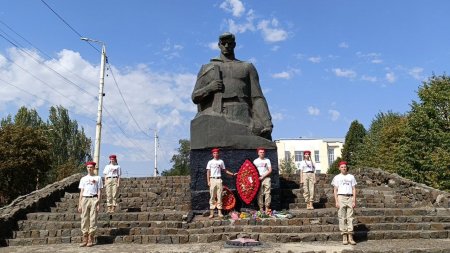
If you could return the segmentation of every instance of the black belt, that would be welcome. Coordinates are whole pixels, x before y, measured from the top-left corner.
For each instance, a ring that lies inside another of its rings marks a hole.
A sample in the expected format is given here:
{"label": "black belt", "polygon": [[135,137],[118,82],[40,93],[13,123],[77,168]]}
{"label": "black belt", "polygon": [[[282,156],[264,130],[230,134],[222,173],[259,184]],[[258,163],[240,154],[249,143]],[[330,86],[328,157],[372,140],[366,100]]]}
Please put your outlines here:
{"label": "black belt", "polygon": [[306,171],[308,172],[303,172],[306,173],[314,173],[314,171]]}
{"label": "black belt", "polygon": [[98,196],[99,195],[95,195],[91,196],[82,196],[85,198],[97,198]]}
{"label": "black belt", "polygon": [[337,194],[340,196],[346,196],[349,197],[354,195],[352,194]]}
{"label": "black belt", "polygon": [[116,176],[112,177],[106,177],[109,178],[119,178]]}
{"label": "black belt", "polygon": [[211,177],[209,178],[216,179],[221,179],[221,177]]}

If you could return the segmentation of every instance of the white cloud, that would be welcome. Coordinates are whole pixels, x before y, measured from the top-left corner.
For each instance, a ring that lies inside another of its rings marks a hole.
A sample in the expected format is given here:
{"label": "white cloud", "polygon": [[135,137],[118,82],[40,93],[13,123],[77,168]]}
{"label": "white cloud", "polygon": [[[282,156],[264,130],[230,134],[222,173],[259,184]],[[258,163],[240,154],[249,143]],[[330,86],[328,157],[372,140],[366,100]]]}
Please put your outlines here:
{"label": "white cloud", "polygon": [[338,46],[341,48],[347,48],[350,46],[345,42],[341,42]]}
{"label": "white cloud", "polygon": [[394,83],[397,79],[397,78],[394,72],[389,72],[387,73],[386,73],[385,77],[388,82],[390,83]]}
{"label": "white cloud", "polygon": [[262,33],[264,40],[268,42],[278,42],[286,40],[288,37],[288,33],[284,30],[280,28],[276,28],[278,27],[278,20],[274,18],[275,19],[269,20],[263,20],[258,23],[257,27]]}
{"label": "white cloud", "polygon": [[365,60],[375,64],[379,64],[383,62],[383,61],[384,60],[380,59],[381,55],[380,53],[376,53],[372,52],[373,53],[367,53],[365,54],[361,52],[357,52],[356,55],[360,58],[366,59]]}
{"label": "white cloud", "polygon": [[320,114],[320,109],[316,107],[312,106],[308,106],[307,111],[308,109],[308,114],[311,115],[312,115],[316,116]]}
{"label": "white cloud", "polygon": [[334,68],[336,69],[332,69],[336,76],[340,77],[349,78],[355,78],[357,76],[356,72],[352,70],[348,70],[339,68]]}
{"label": "white cloud", "polygon": [[232,33],[238,34],[239,33],[244,33],[247,31],[254,31],[255,29],[255,27],[252,21],[248,21],[245,23],[239,24],[234,21],[235,20],[230,19],[228,21],[227,19],[228,27],[228,31]]}
{"label": "white cloud", "polygon": [[272,74],[271,76],[276,79],[291,79],[294,75],[302,73],[300,69],[293,68],[289,68],[288,70],[277,73]]}
{"label": "white cloud", "polygon": [[290,79],[292,76],[289,72],[285,71],[281,72],[273,74],[272,73],[272,77],[278,79]]}
{"label": "white cloud", "polygon": [[322,59],[320,58],[322,57],[318,56],[316,57],[309,57],[308,60],[309,61],[313,63],[320,63]]}
{"label": "white cloud", "polygon": [[277,50],[281,47],[277,45],[276,45],[272,47],[271,50],[272,51],[279,51]]}
{"label": "white cloud", "polygon": [[233,16],[238,17],[239,17],[245,12],[245,8],[242,2],[238,0],[225,0],[222,4],[221,2],[220,8],[221,8],[228,12],[231,12]]}
{"label": "white cloud", "polygon": [[[126,153],[134,153],[139,154],[128,159],[138,159],[148,161],[153,148],[152,139],[144,135],[134,121],[125,106],[112,78],[111,70],[132,113],[142,130],[147,132],[149,128],[158,128],[161,141],[171,139],[171,144],[167,148],[174,151],[178,145],[177,140],[188,136],[189,122],[197,110],[191,99],[191,94],[197,76],[192,73],[182,73],[156,72],[151,70],[148,66],[142,64],[124,69],[119,69],[114,66],[108,71],[109,75],[105,77],[105,89],[102,140],[102,145],[106,145],[104,150],[112,149],[118,151],[124,147],[129,147]],[[10,111],[21,106],[25,106],[46,112],[51,105],[61,105],[68,109],[71,119],[76,119],[90,137],[94,140],[95,124],[97,109],[98,77],[100,71],[99,64],[93,65],[81,57],[79,53],[69,50],[61,50],[55,59],[47,60],[34,52],[30,53],[33,57],[44,63],[80,87],[68,82],[43,65],[36,62],[29,56],[16,49],[8,49],[5,55],[10,59],[34,75],[35,78],[10,62],[0,64],[0,105],[8,106]],[[170,160],[169,152],[165,153],[160,152],[161,159]],[[118,123],[128,137],[124,135],[117,125]],[[9,83],[21,88],[21,90],[7,84]],[[34,94],[40,98],[30,95],[24,91]],[[1,54],[0,59],[5,59]]]}
{"label": "white cloud", "polygon": [[334,121],[338,120],[340,116],[340,112],[336,110],[331,109],[327,112],[331,115],[331,120]]}
{"label": "white cloud", "polygon": [[415,79],[419,80],[423,80],[425,78],[422,75],[422,74],[424,70],[423,68],[419,67],[416,67],[412,68],[412,69],[408,71],[408,74],[414,78]]}
{"label": "white cloud", "polygon": [[372,82],[376,82],[377,80],[377,78],[373,76],[369,76],[363,75],[361,78],[361,80]]}
{"label": "white cloud", "polygon": [[271,114],[273,120],[279,121],[284,119],[284,115],[282,113],[276,112]]}
{"label": "white cloud", "polygon": [[218,46],[218,43],[216,42],[211,42],[207,44],[208,48],[210,48],[212,50],[217,50],[221,51],[220,50]]}
{"label": "white cloud", "polygon": [[254,65],[257,61],[258,60],[254,57],[252,57],[247,60],[247,61],[253,63]]}

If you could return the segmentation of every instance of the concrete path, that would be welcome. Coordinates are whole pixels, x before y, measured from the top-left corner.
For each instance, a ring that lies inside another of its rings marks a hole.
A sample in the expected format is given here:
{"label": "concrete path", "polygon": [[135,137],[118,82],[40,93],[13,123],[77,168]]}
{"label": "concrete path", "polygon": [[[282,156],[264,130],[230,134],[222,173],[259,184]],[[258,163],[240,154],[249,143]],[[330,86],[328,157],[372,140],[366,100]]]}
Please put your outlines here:
{"label": "concrete path", "polygon": [[265,244],[261,247],[247,248],[229,248],[222,242],[191,244],[172,244],[168,245],[162,244],[119,244],[97,245],[91,248],[81,248],[74,244],[57,244],[49,245],[21,246],[0,248],[0,253],[17,253],[21,252],[44,253],[87,253],[91,252],[100,253],[111,253],[115,252],[122,253],[155,252],[175,252],[179,253],[184,252],[201,253],[214,252],[233,253],[256,252],[267,253],[271,252],[288,253],[306,252],[329,253],[371,252],[410,253],[422,253],[426,252],[441,253],[450,253],[450,239],[435,239],[431,240],[423,239],[412,239],[408,240],[379,240],[359,242],[356,246],[343,245],[338,242],[321,242],[281,243],[275,243]]}

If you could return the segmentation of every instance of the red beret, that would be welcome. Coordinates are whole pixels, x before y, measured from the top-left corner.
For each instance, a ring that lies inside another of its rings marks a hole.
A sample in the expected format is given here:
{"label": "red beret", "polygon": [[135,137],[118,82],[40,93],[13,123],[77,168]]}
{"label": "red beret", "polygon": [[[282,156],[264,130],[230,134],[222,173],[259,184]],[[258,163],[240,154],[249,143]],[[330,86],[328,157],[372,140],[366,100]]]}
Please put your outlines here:
{"label": "red beret", "polygon": [[95,162],[91,161],[87,162],[86,161],[86,166],[90,166],[89,165],[95,166],[97,164]]}
{"label": "red beret", "polygon": [[339,163],[339,167],[342,165],[347,165],[347,162],[346,161],[342,161],[340,162]]}
{"label": "red beret", "polygon": [[110,155],[109,158],[111,159],[112,158],[116,159],[116,155]]}
{"label": "red beret", "polygon": [[304,150],[304,155],[308,154],[311,155],[311,151],[307,151],[309,150],[305,151]]}
{"label": "red beret", "polygon": [[257,150],[258,153],[260,150],[265,151],[265,148],[261,147],[258,147]]}
{"label": "red beret", "polygon": [[211,151],[211,153],[218,152],[219,152],[219,148],[213,148]]}

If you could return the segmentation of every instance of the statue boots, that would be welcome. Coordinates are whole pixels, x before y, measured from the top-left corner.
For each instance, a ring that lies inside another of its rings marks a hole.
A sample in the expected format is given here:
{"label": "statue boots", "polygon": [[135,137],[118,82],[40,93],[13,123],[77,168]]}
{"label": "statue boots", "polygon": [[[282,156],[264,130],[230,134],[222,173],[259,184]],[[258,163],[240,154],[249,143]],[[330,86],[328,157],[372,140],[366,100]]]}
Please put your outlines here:
{"label": "statue boots", "polygon": [[223,218],[224,214],[223,216],[222,211],[221,209],[218,209],[218,216],[219,218]]}
{"label": "statue boots", "polygon": [[86,246],[87,247],[92,247],[94,244],[94,234],[92,233],[91,232],[88,236],[88,240]]}
{"label": "statue boots", "polygon": [[356,243],[353,238],[353,234],[348,234],[348,242],[352,245],[356,245]]}
{"label": "statue boots", "polygon": [[342,240],[343,245],[348,245],[348,243],[349,243],[347,234],[343,234],[343,242]]}
{"label": "statue boots", "polygon": [[88,234],[86,233],[87,234],[83,234],[82,241],[83,242],[78,245],[81,247],[85,247],[87,245],[88,241]]}
{"label": "statue boots", "polygon": [[211,220],[214,216],[214,210],[212,209],[210,209],[210,213],[209,217]]}

